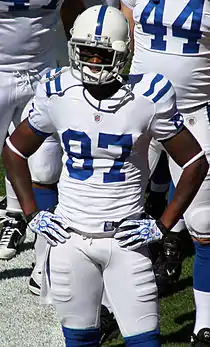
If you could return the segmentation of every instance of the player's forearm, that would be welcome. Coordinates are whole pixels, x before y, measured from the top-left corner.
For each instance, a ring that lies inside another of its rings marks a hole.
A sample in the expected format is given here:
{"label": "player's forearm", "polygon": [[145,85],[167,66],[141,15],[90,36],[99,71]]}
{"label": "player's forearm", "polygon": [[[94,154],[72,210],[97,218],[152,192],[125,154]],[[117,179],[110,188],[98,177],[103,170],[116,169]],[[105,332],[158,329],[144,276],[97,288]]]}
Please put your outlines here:
{"label": "player's forearm", "polygon": [[130,44],[130,50],[133,51],[134,49],[134,28],[135,24],[133,18],[133,11],[124,5],[124,4],[121,0],[120,5],[121,3],[121,10],[124,15],[128,21],[129,22],[130,34],[131,43]]}
{"label": "player's forearm", "polygon": [[188,207],[192,201],[200,187],[208,171],[209,166],[205,156],[203,156],[185,169],[184,170],[181,176],[175,191],[173,198],[161,217],[161,220],[165,227],[169,230],[176,224]]}
{"label": "player's forearm", "polygon": [[4,165],[7,171],[8,177],[11,183],[16,194],[20,204],[23,211],[26,216],[38,210],[34,197],[32,186],[31,176],[29,170],[27,160],[20,157],[9,149],[10,148],[6,145],[4,149],[2,154]]}

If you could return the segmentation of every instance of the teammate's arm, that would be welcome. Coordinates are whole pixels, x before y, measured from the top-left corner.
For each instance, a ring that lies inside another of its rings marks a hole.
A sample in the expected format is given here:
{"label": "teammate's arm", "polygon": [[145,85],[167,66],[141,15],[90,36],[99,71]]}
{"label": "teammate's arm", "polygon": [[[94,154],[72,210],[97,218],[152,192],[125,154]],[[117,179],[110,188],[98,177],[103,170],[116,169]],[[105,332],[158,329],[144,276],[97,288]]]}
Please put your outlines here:
{"label": "teammate's arm", "polygon": [[135,24],[133,18],[133,11],[132,9],[127,7],[123,2],[124,1],[120,1],[121,6],[121,10],[124,15],[128,21],[129,22],[130,32],[131,41],[130,46],[131,51],[135,50],[134,49],[134,26]]}
{"label": "teammate's arm", "polygon": [[26,216],[34,212],[39,211],[35,201],[32,186],[31,176],[29,170],[27,160],[23,157],[27,158],[34,153],[38,149],[45,139],[44,137],[38,135],[30,128],[28,124],[28,120],[26,119],[19,125],[15,132],[11,135],[10,140],[10,147],[6,144],[4,148],[2,153],[4,165],[8,173],[9,178],[16,193],[21,206],[25,215]]}
{"label": "teammate's arm", "polygon": [[63,24],[65,32],[68,41],[70,38],[70,30],[73,26],[73,24],[77,16],[85,10],[84,1],[82,0],[64,0],[64,1],[61,7],[61,11],[60,11]]}
{"label": "teammate's arm", "polygon": [[190,204],[200,187],[208,171],[209,167],[206,157],[199,144],[190,132],[184,127],[184,129],[176,135],[169,139],[162,142],[165,148],[174,161],[181,167],[183,168],[182,174],[178,182],[173,198],[161,217],[161,221],[168,230],[170,230],[180,218]]}

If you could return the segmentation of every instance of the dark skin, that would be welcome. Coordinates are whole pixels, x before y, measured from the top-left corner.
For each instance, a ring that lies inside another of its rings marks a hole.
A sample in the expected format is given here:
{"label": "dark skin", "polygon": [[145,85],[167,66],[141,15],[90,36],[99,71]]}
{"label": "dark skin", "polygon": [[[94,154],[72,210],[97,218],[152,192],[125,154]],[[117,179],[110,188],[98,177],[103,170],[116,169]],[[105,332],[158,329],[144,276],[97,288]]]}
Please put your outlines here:
{"label": "dark skin", "polygon": [[[205,156],[203,156],[184,169],[180,179],[175,190],[174,196],[170,204],[166,208],[162,216],[161,215],[161,220],[165,226],[169,229],[173,227],[168,220],[176,218],[176,223],[181,217],[187,208],[190,204],[197,192],[209,169],[209,165]],[[169,154],[176,163],[181,167],[197,154],[201,151],[200,146],[191,133],[185,128],[181,132],[169,140],[163,142],[163,145]],[[179,214],[181,208],[182,210],[181,216]]]}
{"label": "dark skin", "polygon": [[[109,84],[107,88],[107,84],[98,85],[83,83],[84,86],[88,91],[95,99],[100,101],[101,100],[106,99],[110,97],[116,93],[120,88],[123,84],[117,80],[113,81],[115,82]],[[106,53],[106,59],[101,55],[100,54],[100,49],[96,49],[93,51],[95,51],[88,60],[88,63],[97,64],[101,64],[108,63],[108,56]],[[81,51],[84,56],[87,53],[85,52],[89,53],[90,49],[88,50],[84,48],[83,47]],[[90,68],[94,73],[96,69],[94,67]],[[111,55],[109,63],[113,60]]]}
{"label": "dark skin", "polygon": [[100,88],[98,86],[84,83],[84,86],[93,97],[94,95],[94,98],[100,101],[101,100],[106,99],[110,97],[116,93],[122,85],[119,81],[115,80],[111,85],[110,87],[110,84],[108,89],[107,86],[108,85],[101,85]]}
{"label": "dark skin", "polygon": [[124,3],[121,1],[120,0],[121,10],[125,17],[128,21],[129,22],[130,34],[131,41],[130,46],[131,51],[135,50],[134,49],[134,26],[135,24],[133,18],[133,12],[130,8],[126,7]]}
{"label": "dark skin", "polygon": [[[209,166],[205,156],[204,155],[184,169],[175,191],[174,197],[160,218],[165,227],[169,230],[173,227],[183,214],[191,202],[203,181],[207,173]],[[3,151],[3,160],[11,182],[16,193],[21,206],[26,216],[38,210],[33,194],[30,175],[28,167],[27,161],[11,151],[9,147],[6,145]],[[197,154],[201,151],[201,147],[196,140],[188,130],[185,127],[182,131],[172,138],[163,142],[163,144],[169,154],[174,160],[181,167]],[[21,123],[12,135],[10,139],[12,143],[24,156],[28,157],[31,155],[37,150],[44,140],[41,136],[36,135],[30,128],[26,119],[25,121]],[[88,91],[97,99],[96,93],[102,93],[100,85],[98,87]],[[113,89],[117,88],[115,82],[112,87]],[[109,85],[105,87],[110,90],[111,86]]]}

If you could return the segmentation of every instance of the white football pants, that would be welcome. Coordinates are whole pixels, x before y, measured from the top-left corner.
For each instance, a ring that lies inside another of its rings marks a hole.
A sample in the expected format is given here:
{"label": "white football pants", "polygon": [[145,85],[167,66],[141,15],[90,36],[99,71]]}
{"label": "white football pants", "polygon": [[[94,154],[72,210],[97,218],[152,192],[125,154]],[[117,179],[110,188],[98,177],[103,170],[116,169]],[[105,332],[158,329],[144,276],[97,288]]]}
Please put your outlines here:
{"label": "white football pants", "polygon": [[[54,303],[62,325],[69,328],[80,329],[94,328],[99,327],[100,311],[103,289],[105,288],[108,299],[123,336],[131,336],[157,329],[159,326],[159,313],[157,293],[157,289],[151,263],[148,254],[148,249],[144,247],[135,252],[120,248],[115,239],[108,238],[100,239],[92,239],[73,233],[71,237],[66,243],[51,248],[48,257],[46,270],[43,276],[42,291],[42,303],[44,300],[43,295],[49,298],[49,292],[52,297]],[[50,285],[46,290],[46,277]]]}

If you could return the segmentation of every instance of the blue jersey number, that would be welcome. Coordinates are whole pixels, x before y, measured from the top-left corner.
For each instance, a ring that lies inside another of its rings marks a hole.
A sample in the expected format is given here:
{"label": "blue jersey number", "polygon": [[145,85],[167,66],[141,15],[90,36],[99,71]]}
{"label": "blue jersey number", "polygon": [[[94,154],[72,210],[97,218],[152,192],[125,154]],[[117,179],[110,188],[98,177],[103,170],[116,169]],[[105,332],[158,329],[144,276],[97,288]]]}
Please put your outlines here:
{"label": "blue jersey number", "polygon": [[[7,3],[8,7],[8,11],[22,11],[29,10],[30,8],[30,0],[1,0],[1,2],[3,2]],[[56,9],[57,5],[59,0],[51,0],[49,4],[45,6],[42,6],[42,8],[47,9]],[[38,2],[40,0],[36,1]]]}
{"label": "blue jersey number", "polygon": [[[151,40],[151,49],[160,50],[166,50],[166,41],[162,39],[167,32],[167,28],[162,24],[163,18],[163,14],[165,2],[165,0],[160,0],[158,6],[151,0],[150,0],[144,9],[141,15],[140,19],[140,23],[142,26],[144,32],[149,34],[154,35],[154,39]],[[148,19],[150,15],[153,10],[155,10],[154,23],[155,24],[147,24]]]}
{"label": "blue jersey number", "polygon": [[[188,54],[194,54],[199,52],[199,45],[198,40],[201,39],[202,33],[200,30],[204,3],[204,0],[190,0],[176,19],[172,25],[172,30],[173,36],[187,39],[189,41],[183,44],[183,53]],[[144,9],[141,15],[140,19],[140,23],[142,26],[144,32],[150,34],[154,35],[154,39],[151,40],[151,48],[156,50],[165,51],[167,43],[163,36],[167,34],[167,27],[163,25],[163,17],[165,2],[165,0],[160,0],[159,4],[155,4],[153,0],[150,0]],[[182,28],[189,17],[191,17],[191,25],[189,29]],[[154,10],[154,24],[148,23],[148,19],[152,12]]]}
{"label": "blue jersey number", "polygon": [[[94,171],[93,166],[93,158],[91,154],[91,140],[86,133],[69,129],[62,134],[62,138],[66,151],[68,155],[68,159],[66,163],[69,173],[70,177],[83,181],[87,179],[92,176]],[[125,174],[120,172],[124,164],[125,160],[130,154],[132,146],[132,134],[115,135],[113,134],[99,133],[98,144],[98,148],[103,148],[108,149],[109,145],[119,146],[122,148],[122,152],[121,156],[115,159],[113,165],[108,173],[103,173],[103,182],[106,183],[114,182],[125,181]],[[70,141],[74,141],[79,142],[80,146],[80,153],[74,152],[72,151]],[[82,169],[81,166],[81,161],[82,163]]]}

